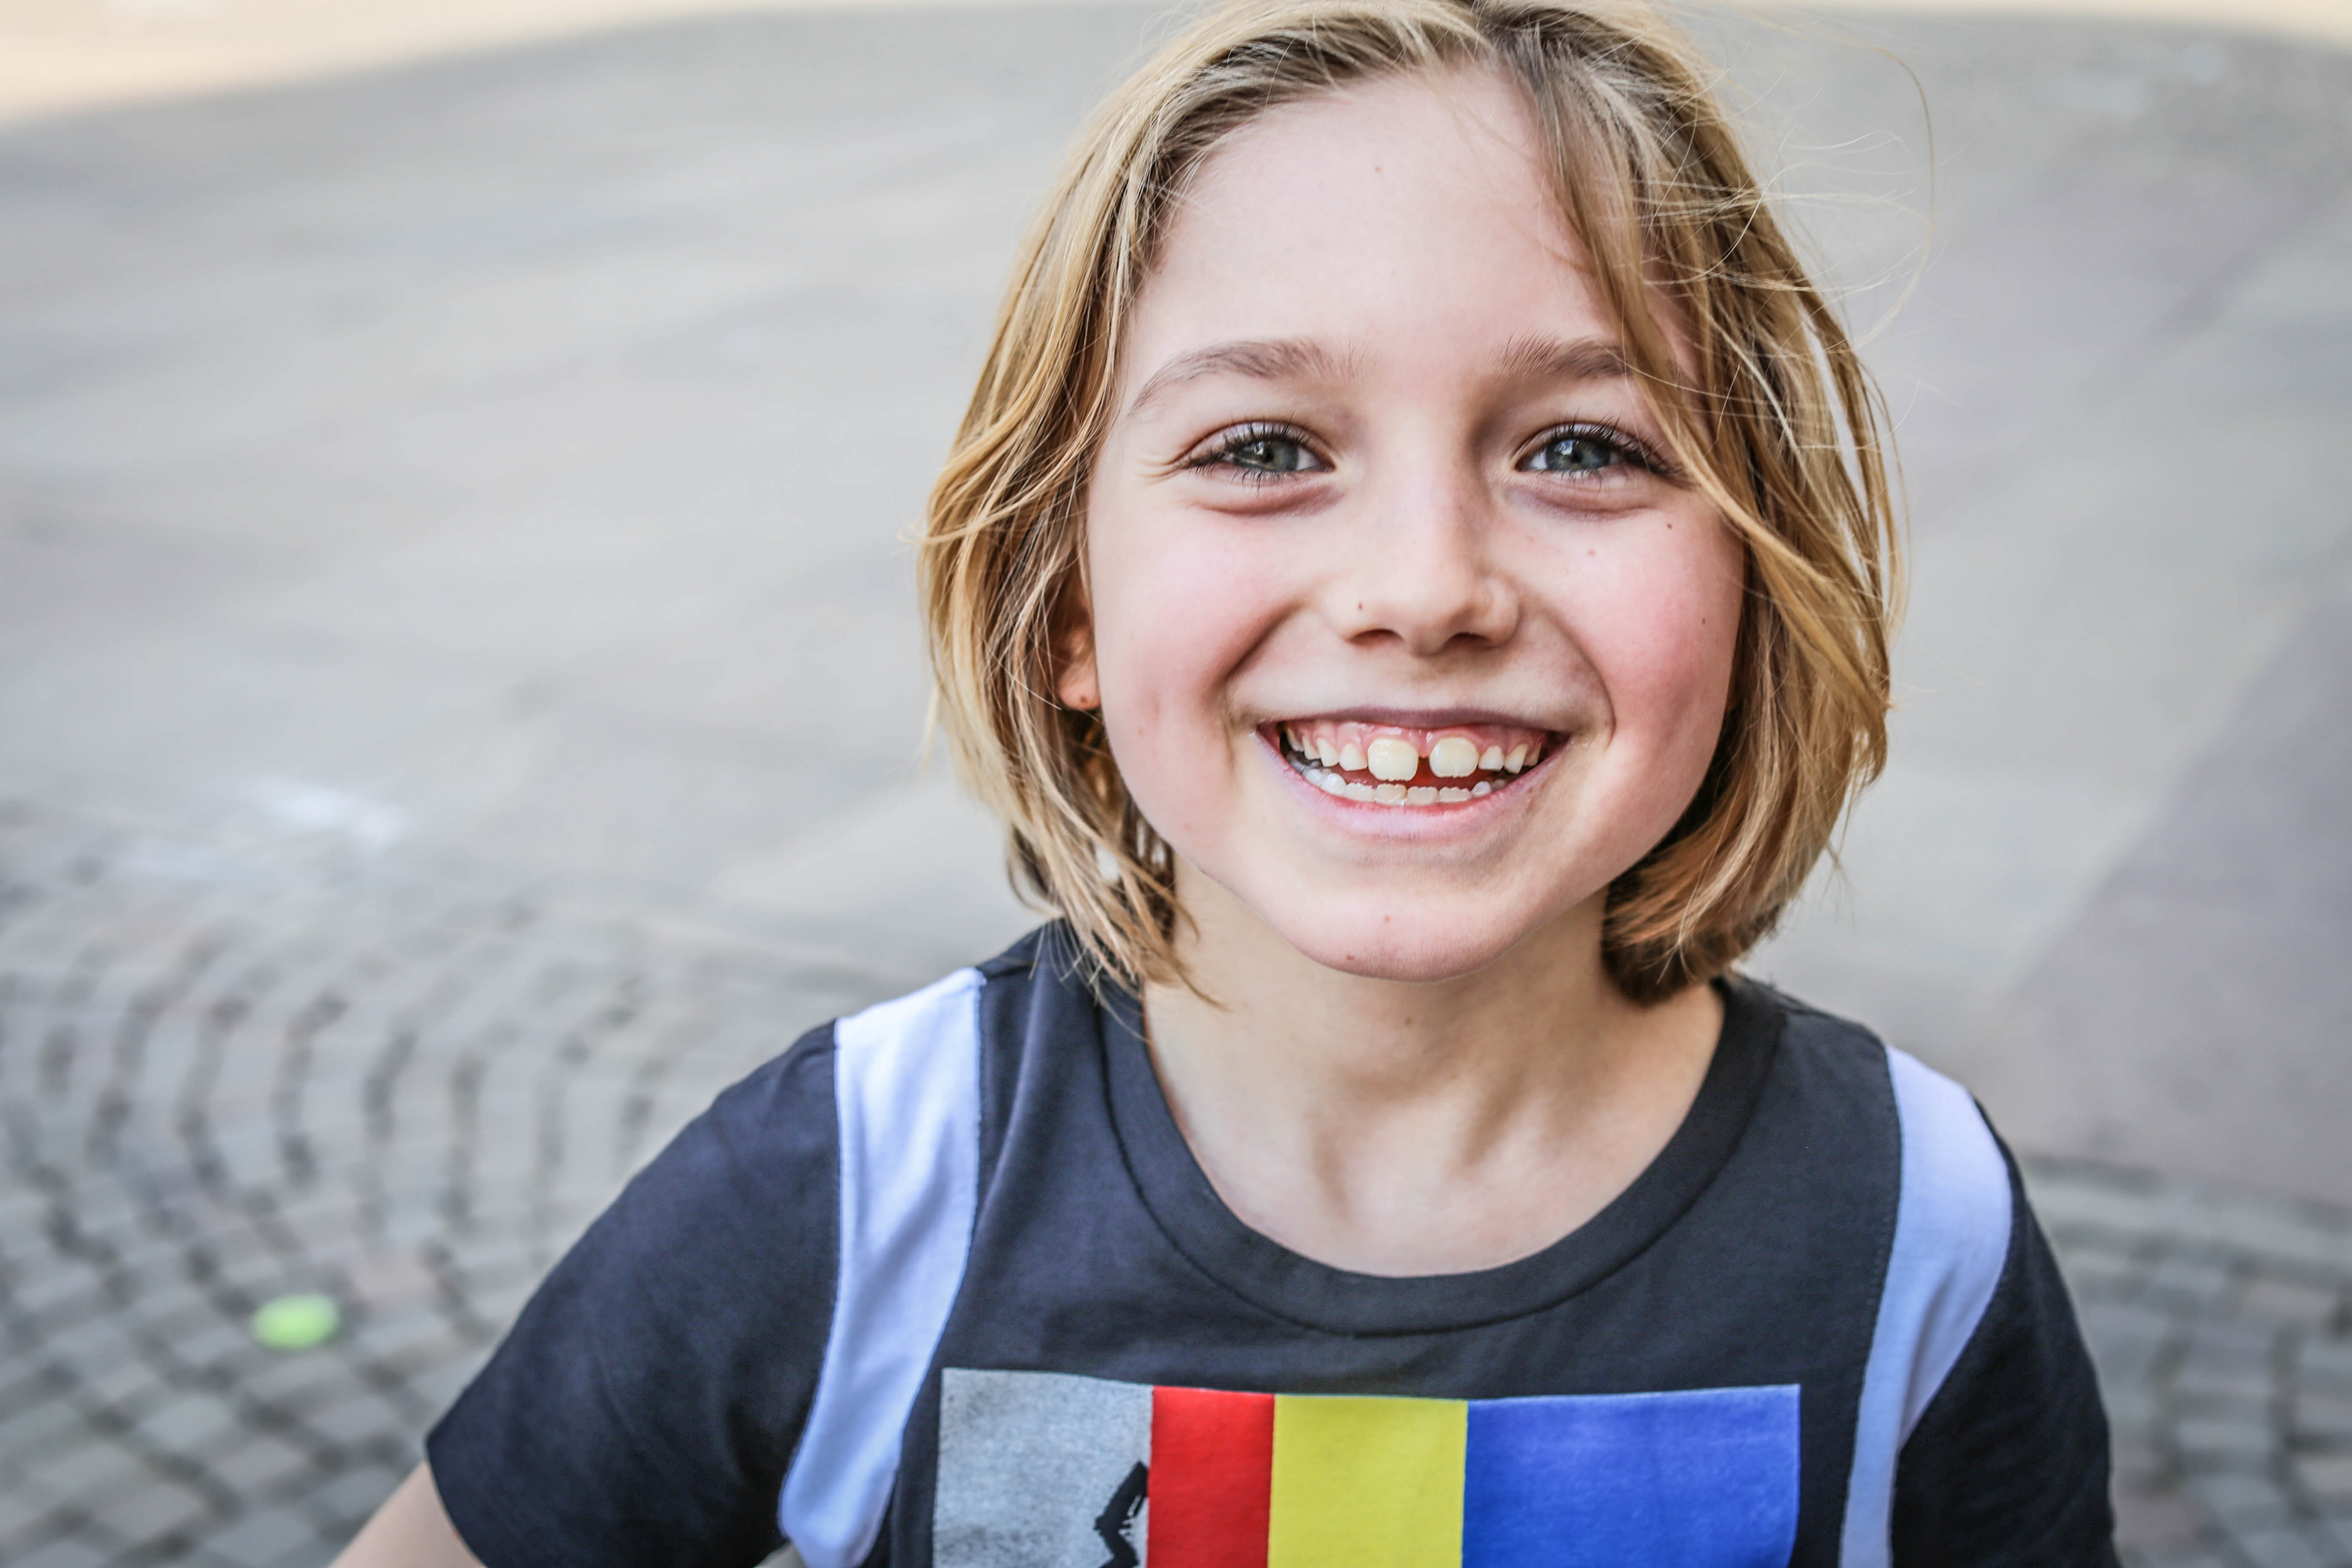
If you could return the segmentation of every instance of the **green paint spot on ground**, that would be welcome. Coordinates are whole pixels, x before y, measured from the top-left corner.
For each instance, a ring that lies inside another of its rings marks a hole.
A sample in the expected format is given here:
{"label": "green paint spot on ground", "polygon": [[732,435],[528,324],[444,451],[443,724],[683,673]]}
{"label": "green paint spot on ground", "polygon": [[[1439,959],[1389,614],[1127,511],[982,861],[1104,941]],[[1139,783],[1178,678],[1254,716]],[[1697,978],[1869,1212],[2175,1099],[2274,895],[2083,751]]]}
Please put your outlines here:
{"label": "green paint spot on ground", "polygon": [[295,1351],[312,1348],[332,1338],[340,1324],[340,1310],[332,1299],[321,1294],[307,1293],[280,1296],[263,1304],[251,1319],[250,1331],[253,1340],[263,1347],[278,1351]]}

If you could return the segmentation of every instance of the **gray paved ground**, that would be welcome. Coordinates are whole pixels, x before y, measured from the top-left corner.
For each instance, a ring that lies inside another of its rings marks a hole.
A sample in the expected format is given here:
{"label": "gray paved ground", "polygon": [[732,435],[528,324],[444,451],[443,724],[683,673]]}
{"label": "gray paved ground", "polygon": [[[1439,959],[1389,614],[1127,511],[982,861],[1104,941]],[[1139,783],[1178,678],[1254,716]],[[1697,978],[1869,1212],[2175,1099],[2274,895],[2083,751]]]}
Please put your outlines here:
{"label": "gray paved ground", "polygon": [[[1146,12],[1072,7],[719,20],[0,132],[0,1562],[316,1563],[411,1458],[416,1435],[552,1254],[631,1166],[715,1088],[813,1021],[969,958],[1019,928],[987,828],[916,763],[921,685],[900,531],[912,519],[975,361],[1001,266],[1059,140],[1146,30]],[[1848,868],[1759,965],[1961,1073],[2027,1150],[2108,1380],[2134,1563],[2352,1563],[2352,570],[2341,462],[2352,434],[2352,58],[2236,38],[2146,28],[1916,19],[1875,28],[1916,68],[1934,111],[1935,232],[1921,228],[1928,148],[1910,80],[1884,58],[1815,32],[1731,40],[1793,198],[1869,320],[1928,254],[1919,292],[1872,349],[1904,421],[1920,570],[1895,769],[1854,827]],[[244,1332],[259,1300],[319,1288],[345,1304],[347,1331],[323,1350],[273,1356]]]}

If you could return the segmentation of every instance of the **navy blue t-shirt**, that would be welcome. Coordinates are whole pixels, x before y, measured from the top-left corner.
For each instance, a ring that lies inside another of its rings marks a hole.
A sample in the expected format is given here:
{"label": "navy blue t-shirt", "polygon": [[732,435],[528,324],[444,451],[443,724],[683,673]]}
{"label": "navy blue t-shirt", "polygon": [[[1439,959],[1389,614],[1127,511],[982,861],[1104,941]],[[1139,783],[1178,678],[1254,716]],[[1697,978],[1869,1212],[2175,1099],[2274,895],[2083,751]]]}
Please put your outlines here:
{"label": "navy blue t-shirt", "polygon": [[643,1172],[550,1275],[486,1369],[429,1436],[428,1456],[449,1517],[488,1567],[756,1563],[789,1539],[814,1568],[1355,1568],[1554,1564],[2113,1564],[2105,1420],[2066,1294],[2007,1156],[1964,1091],[1863,1031],[1748,982],[1721,982],[1726,1023],[1697,1098],[1664,1151],[1594,1219],[1528,1258],[1466,1274],[1395,1279],[1327,1268],[1250,1230],[1222,1204],[1185,1145],[1155,1077],[1134,997],[1080,979],[1067,931],[1050,925],[988,964],[815,1032],[726,1092]]}

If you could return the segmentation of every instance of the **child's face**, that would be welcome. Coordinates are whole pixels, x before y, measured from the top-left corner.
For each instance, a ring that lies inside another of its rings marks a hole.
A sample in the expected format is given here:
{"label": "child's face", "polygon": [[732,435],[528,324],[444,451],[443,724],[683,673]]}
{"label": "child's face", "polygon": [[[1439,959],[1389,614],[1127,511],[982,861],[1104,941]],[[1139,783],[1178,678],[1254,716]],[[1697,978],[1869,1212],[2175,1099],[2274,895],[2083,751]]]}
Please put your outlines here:
{"label": "child's face", "polygon": [[1743,552],[1708,503],[1665,477],[1661,432],[1612,354],[1618,333],[1580,270],[1580,249],[1556,213],[1524,109],[1499,81],[1475,75],[1378,82],[1273,111],[1232,139],[1202,170],[1128,329],[1115,416],[1089,494],[1090,622],[1061,681],[1066,701],[1100,701],[1115,758],[1139,807],[1181,858],[1180,889],[1205,874],[1308,957],[1351,973],[1426,981],[1469,973],[1565,915],[1596,910],[1609,883],[1667,834],[1700,784],[1723,722],[1742,597]]}

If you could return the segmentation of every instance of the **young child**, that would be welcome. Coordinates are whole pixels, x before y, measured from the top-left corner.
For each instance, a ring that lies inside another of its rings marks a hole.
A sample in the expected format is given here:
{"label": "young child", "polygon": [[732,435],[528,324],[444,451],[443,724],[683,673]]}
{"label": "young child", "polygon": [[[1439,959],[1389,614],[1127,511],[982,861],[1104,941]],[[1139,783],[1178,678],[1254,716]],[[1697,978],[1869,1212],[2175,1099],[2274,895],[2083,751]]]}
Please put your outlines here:
{"label": "young child", "polygon": [[1784,239],[1685,46],[1646,12],[1582,0],[1255,0],[1202,21],[1130,82],[1087,129],[1021,260],[977,394],[933,503],[922,566],[941,712],[967,779],[1009,822],[1017,873],[1063,917],[994,960],[807,1036],[683,1131],[555,1269],[347,1563],[753,1564],[788,1540],[813,1568],[1433,1568],[1436,1565],[2110,1564],[2103,1412],[2063,1287],[2009,1162],[1966,1092],[1867,1034],[1728,973],[1795,894],[1884,746],[1895,552],[1877,418],[1855,355]]}

